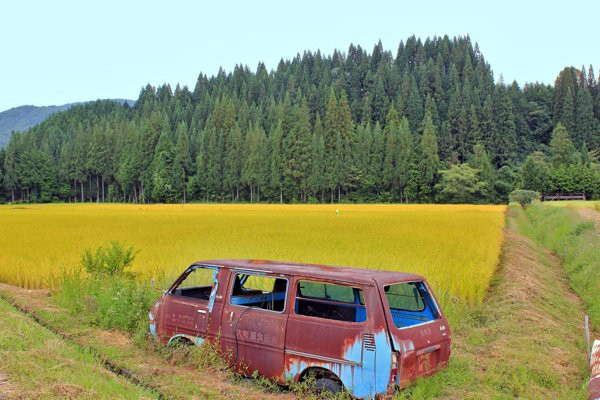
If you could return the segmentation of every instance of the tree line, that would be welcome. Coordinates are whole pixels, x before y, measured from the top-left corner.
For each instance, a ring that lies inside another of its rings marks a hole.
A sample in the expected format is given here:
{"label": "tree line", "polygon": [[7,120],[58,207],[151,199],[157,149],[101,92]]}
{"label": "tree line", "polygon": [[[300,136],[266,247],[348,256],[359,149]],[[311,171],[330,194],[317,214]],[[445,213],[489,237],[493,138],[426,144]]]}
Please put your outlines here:
{"label": "tree line", "polygon": [[597,161],[600,144],[600,82],[596,80],[593,68],[564,68],[552,85],[496,82],[489,64],[469,37],[418,39],[413,36],[400,43],[395,55],[378,42],[370,53],[352,44],[346,53],[335,50],[330,56],[308,51],[289,60],[282,60],[271,72],[260,62],[255,71],[239,64],[229,74],[221,69],[216,76],[199,75],[195,88],[146,85],[134,106],[107,101],[91,102],[57,114],[27,131],[13,134],[6,148],[0,150],[0,198],[6,201],[195,202],[503,202],[514,188],[564,192],[581,191],[592,197],[600,197],[600,168]]}

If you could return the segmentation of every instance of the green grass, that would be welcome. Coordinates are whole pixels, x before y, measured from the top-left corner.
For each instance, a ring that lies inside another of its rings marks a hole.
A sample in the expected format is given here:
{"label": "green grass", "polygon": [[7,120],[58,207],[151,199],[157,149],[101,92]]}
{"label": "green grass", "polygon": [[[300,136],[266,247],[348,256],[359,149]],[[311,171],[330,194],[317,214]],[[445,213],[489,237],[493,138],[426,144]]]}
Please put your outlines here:
{"label": "green grass", "polygon": [[563,266],[569,278],[571,288],[579,295],[583,301],[591,322],[593,329],[600,332],[600,237],[595,230],[593,222],[585,220],[574,211],[566,208],[535,205],[526,210],[525,214],[528,219],[520,225],[524,234],[555,252],[563,261]]}
{"label": "green grass", "polygon": [[66,398],[128,399],[144,399],[157,398],[155,395],[105,370],[93,356],[45,329],[4,301],[0,299],[0,371],[8,377],[11,386],[16,388],[19,398],[61,399]]}
{"label": "green grass", "polygon": [[541,398],[564,399],[587,399],[584,383],[587,372],[583,337],[580,333],[583,313],[577,301],[569,291],[566,279],[558,261],[542,247],[528,240],[516,232],[516,221],[526,218],[519,208],[512,207],[507,223],[508,229],[499,269],[495,276],[490,289],[483,303],[479,305],[451,304],[447,311],[454,341],[450,364],[446,370],[431,377],[420,381],[413,387],[399,394],[400,399],[456,398],[464,399],[537,399]]}
{"label": "green grass", "polygon": [[571,201],[552,201],[542,203],[545,205],[564,207],[571,208],[593,208],[600,209],[600,200],[588,200],[584,201],[580,200],[573,200]]}
{"label": "green grass", "polygon": [[160,295],[158,291],[152,289],[148,283],[139,283],[122,277],[100,276],[83,277],[76,271],[64,276],[61,288],[54,294],[58,304],[76,314],[83,316],[90,323],[105,329],[118,329],[136,335],[141,331],[145,334],[148,328],[148,311]]}

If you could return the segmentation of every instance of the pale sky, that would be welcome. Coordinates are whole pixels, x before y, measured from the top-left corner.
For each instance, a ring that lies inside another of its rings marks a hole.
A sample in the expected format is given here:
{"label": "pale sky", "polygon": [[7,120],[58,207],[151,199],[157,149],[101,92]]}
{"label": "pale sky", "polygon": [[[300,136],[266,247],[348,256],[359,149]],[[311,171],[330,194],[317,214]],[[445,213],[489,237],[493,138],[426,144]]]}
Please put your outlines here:
{"label": "pale sky", "polygon": [[320,49],[325,55],[337,48],[346,51],[350,43],[359,44],[370,51],[378,40],[395,55],[399,42],[414,34],[419,37],[470,35],[473,42],[477,41],[497,80],[502,74],[506,83],[515,79],[521,84],[533,81],[551,83],[564,66],[600,65],[599,32],[600,1],[456,1],[440,0],[418,1],[238,1],[201,2],[197,1],[112,1],[45,1],[7,0],[0,2],[0,111],[25,104],[53,105],[104,98],[137,99],[141,87],[148,83],[155,85],[164,83],[188,85],[192,90],[199,72],[215,75],[220,65],[228,72],[238,63],[247,64],[253,71],[259,61],[264,61],[269,69],[275,68],[280,58],[292,58],[297,52]]}

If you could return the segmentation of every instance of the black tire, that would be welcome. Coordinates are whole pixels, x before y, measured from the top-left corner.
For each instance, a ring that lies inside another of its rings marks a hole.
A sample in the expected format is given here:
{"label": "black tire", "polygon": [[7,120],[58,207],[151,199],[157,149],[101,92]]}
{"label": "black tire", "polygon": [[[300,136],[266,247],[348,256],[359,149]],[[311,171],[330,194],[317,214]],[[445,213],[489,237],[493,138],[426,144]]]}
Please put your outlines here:
{"label": "black tire", "polygon": [[317,393],[328,392],[335,394],[342,392],[343,386],[339,380],[329,378],[325,377],[318,377],[315,382],[315,389]]}

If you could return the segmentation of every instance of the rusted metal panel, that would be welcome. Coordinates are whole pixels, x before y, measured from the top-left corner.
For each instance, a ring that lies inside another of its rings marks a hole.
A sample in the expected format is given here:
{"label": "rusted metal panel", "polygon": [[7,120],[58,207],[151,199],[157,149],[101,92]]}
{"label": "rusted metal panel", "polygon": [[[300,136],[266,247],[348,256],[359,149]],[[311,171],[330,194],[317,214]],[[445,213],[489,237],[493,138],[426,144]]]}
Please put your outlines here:
{"label": "rusted metal panel", "polygon": [[307,276],[318,279],[333,280],[366,284],[373,284],[374,280],[381,283],[392,281],[396,282],[414,280],[423,280],[422,276],[415,274],[388,271],[315,264],[293,263],[265,260],[227,259],[225,260],[211,260],[199,261],[194,264],[200,265],[207,264],[211,264],[234,269],[244,269],[250,271],[262,271],[274,274],[285,274],[297,276]]}
{"label": "rusted metal panel", "polygon": [[364,296],[367,316],[365,322],[354,322],[340,321],[318,318],[290,313],[286,341],[285,366],[285,377],[297,381],[303,374],[312,369],[319,368],[330,371],[338,377],[344,385],[349,390],[358,398],[372,398],[377,394],[385,394],[390,384],[394,385],[396,381],[390,382],[392,350],[377,288],[373,286],[360,286]]}
{"label": "rusted metal panel", "polygon": [[451,335],[449,326],[436,298],[428,284],[425,283],[434,302],[440,317],[432,321],[399,329],[391,322],[392,318],[389,307],[384,307],[391,335],[394,350],[400,353],[400,361],[401,367],[399,387],[404,388],[408,386],[418,378],[430,376],[439,370],[446,367],[450,356]]}
{"label": "rusted metal panel", "polygon": [[591,375],[588,387],[589,396],[589,400],[600,400],[600,340],[596,340],[592,348],[590,360],[590,365]]}

